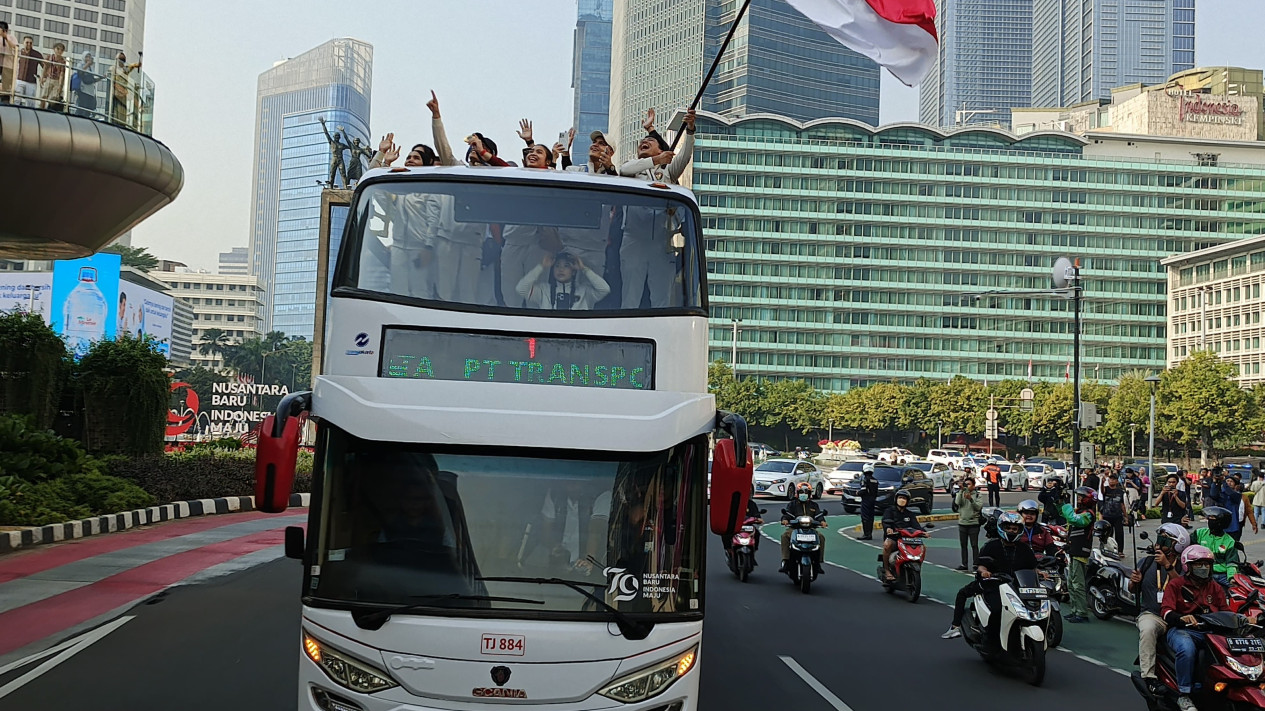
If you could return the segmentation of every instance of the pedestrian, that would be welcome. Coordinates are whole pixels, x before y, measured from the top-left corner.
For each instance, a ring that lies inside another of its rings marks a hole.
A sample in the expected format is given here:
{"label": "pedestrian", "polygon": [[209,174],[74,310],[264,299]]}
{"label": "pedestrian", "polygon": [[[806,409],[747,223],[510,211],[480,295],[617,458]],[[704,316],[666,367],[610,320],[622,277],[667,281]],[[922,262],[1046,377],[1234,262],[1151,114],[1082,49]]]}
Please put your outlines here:
{"label": "pedestrian", "polygon": [[983,472],[987,487],[988,497],[988,505],[991,507],[1000,507],[1001,470],[996,462],[991,461],[983,468]]}
{"label": "pedestrian", "polygon": [[860,509],[862,530],[862,534],[857,540],[872,540],[872,534],[876,501],[878,494],[878,483],[874,476],[874,465],[867,462],[863,467],[863,476],[860,494],[861,504]]}
{"label": "pedestrian", "polygon": [[58,42],[53,45],[53,54],[47,58],[43,70],[43,75],[40,80],[39,97],[42,103],[42,108],[48,109],[59,110],[64,102],[64,80],[67,64],[64,54],[65,44]]}
{"label": "pedestrian", "polygon": [[1044,486],[1038,496],[1038,500],[1042,505],[1042,523],[1048,524],[1063,525],[1064,521],[1061,514],[1061,507],[1064,502],[1063,485],[1062,480],[1056,475],[1047,475],[1044,480]]}
{"label": "pedestrian", "polygon": [[8,23],[0,20],[0,103],[9,103],[12,98],[18,43],[10,33]]}
{"label": "pedestrian", "polygon": [[71,90],[75,106],[75,115],[90,118],[97,118],[97,101],[94,86],[101,76],[95,72],[93,55],[86,52],[79,66],[73,74],[71,80]]}
{"label": "pedestrian", "polygon": [[1132,468],[1126,468],[1124,479],[1120,482],[1124,489],[1126,508],[1128,514],[1140,520],[1145,520],[1145,510],[1143,492],[1146,486],[1138,472]]}
{"label": "pedestrian", "polygon": [[1253,504],[1254,494],[1245,488],[1241,483],[1236,483],[1236,489],[1240,494],[1244,515],[1243,528],[1245,529],[1247,525],[1251,525],[1254,534],[1259,534],[1259,521],[1255,514]]}
{"label": "pedestrian", "polygon": [[33,47],[34,40],[30,35],[23,39],[21,51],[19,49],[14,91],[16,104],[33,108],[37,106],[38,86],[38,80],[37,75],[44,59],[43,55]]}
{"label": "pedestrian", "polygon": [[1073,495],[1076,504],[1065,504],[1062,508],[1062,513],[1068,524],[1068,535],[1065,550],[1070,560],[1068,581],[1070,614],[1065,621],[1074,624],[1088,622],[1087,587],[1087,569],[1092,542],[1092,529],[1096,519],[1095,506],[1097,495],[1093,489],[1087,486],[1077,487]]}
{"label": "pedestrian", "polygon": [[1118,552],[1124,550],[1124,529],[1128,516],[1125,500],[1124,490],[1121,486],[1117,476],[1114,472],[1107,475],[1106,484],[1103,489],[1099,511],[1102,519],[1111,524]]}
{"label": "pedestrian", "polygon": [[956,570],[963,571],[969,570],[967,551],[969,541],[971,556],[969,560],[972,568],[978,565],[979,547],[979,535],[981,524],[980,514],[982,507],[979,499],[975,481],[973,477],[969,477],[963,482],[963,486],[954,499],[959,517],[958,525],[961,554],[961,564]]}
{"label": "pedestrian", "polygon": [[1247,499],[1240,490],[1240,484],[1238,478],[1230,477],[1224,483],[1222,487],[1222,498],[1225,503],[1224,507],[1231,512],[1231,521],[1226,531],[1236,542],[1240,542],[1245,525],[1250,523],[1255,530],[1257,526],[1251,507]]}
{"label": "pedestrian", "polygon": [[1253,480],[1250,486],[1250,493],[1253,495],[1252,502],[1254,517],[1258,522],[1265,520],[1265,472],[1257,471],[1253,467]]}
{"label": "pedestrian", "polygon": [[1189,512],[1189,505],[1188,494],[1179,487],[1180,477],[1174,474],[1169,476],[1163,488],[1151,506],[1160,509],[1160,524],[1175,523],[1185,526],[1188,522]]}
{"label": "pedestrian", "polygon": [[1101,487],[1101,479],[1097,469],[1090,469],[1084,478],[1083,485],[1093,489],[1095,492],[1099,492]]}

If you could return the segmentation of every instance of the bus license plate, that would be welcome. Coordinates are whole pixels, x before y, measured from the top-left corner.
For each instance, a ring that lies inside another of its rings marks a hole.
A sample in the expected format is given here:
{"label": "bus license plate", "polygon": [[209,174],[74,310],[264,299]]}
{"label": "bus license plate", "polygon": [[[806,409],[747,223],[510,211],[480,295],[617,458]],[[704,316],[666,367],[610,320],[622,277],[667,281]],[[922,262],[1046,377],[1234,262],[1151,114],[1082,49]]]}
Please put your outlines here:
{"label": "bus license plate", "polygon": [[523,656],[525,648],[525,637],[514,635],[498,635],[486,634],[482,636],[481,649],[481,654],[486,655],[513,656]]}
{"label": "bus license plate", "polygon": [[1228,638],[1227,641],[1229,648],[1232,653],[1260,653],[1265,652],[1265,641],[1258,638],[1246,637],[1248,638],[1233,637],[1235,638]]}

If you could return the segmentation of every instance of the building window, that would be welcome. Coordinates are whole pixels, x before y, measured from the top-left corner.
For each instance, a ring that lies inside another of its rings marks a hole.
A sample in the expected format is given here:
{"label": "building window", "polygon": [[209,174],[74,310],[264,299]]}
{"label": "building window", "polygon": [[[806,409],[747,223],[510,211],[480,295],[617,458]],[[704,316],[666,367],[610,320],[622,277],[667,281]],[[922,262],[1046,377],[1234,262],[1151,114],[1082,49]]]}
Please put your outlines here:
{"label": "building window", "polygon": [[105,13],[101,13],[101,24],[107,26],[118,28],[124,28],[124,17]]}
{"label": "building window", "polygon": [[[46,19],[44,19],[44,32],[51,32],[64,35],[69,34],[70,28],[69,23]],[[54,39],[52,38],[46,38],[46,41]]]}
{"label": "building window", "polygon": [[73,27],[73,36],[82,38],[95,40],[97,37],[97,30],[93,28],[77,25]]}
{"label": "building window", "polygon": [[96,23],[98,20],[99,14],[95,11],[87,10],[76,8],[73,14],[74,19],[80,21]]}
{"label": "building window", "polygon": [[42,3],[41,0],[16,0],[16,5],[17,9],[35,12],[41,12]]}
{"label": "building window", "polygon": [[100,37],[101,41],[119,45],[123,44],[124,34],[107,30],[101,30]]}
{"label": "building window", "polygon": [[51,2],[47,2],[45,5],[45,14],[52,15],[58,17],[70,17],[71,13],[71,9],[69,6]]}

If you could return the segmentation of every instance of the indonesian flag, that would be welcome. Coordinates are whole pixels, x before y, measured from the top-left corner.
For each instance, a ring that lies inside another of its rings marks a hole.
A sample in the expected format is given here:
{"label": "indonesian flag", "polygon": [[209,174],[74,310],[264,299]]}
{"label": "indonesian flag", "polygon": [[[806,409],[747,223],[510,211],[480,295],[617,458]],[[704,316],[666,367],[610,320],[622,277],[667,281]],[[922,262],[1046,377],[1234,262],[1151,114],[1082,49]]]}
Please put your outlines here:
{"label": "indonesian flag", "polygon": [[1065,380],[1070,380],[1071,376],[1071,362],[1069,361],[1066,366],[1065,371]]}
{"label": "indonesian flag", "polygon": [[1030,381],[1032,379],[1033,371],[1033,361],[1030,359],[1028,363],[1027,372],[1027,377]]}
{"label": "indonesian flag", "polygon": [[938,38],[935,24],[936,10],[934,0],[785,0],[837,41],[885,67],[905,85],[914,86],[922,80],[938,60]]}

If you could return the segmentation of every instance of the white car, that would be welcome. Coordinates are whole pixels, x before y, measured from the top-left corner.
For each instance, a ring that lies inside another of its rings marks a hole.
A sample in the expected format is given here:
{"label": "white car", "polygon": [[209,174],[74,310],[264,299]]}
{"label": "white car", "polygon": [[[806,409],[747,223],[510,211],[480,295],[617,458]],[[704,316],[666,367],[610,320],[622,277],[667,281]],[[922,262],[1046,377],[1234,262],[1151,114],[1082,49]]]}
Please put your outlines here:
{"label": "white car", "polygon": [[1030,488],[1043,488],[1045,477],[1051,475],[1056,476],[1060,476],[1051,465],[1043,462],[1026,463],[1021,466],[1028,472],[1028,480]]}
{"label": "white car", "polygon": [[[1024,466],[1004,461],[994,462],[1001,470],[1001,490],[1009,491],[1013,489],[1021,489],[1025,491],[1029,489],[1028,473]],[[987,464],[981,464],[980,468],[976,470],[977,487],[984,488],[988,485],[982,471],[983,467]]]}
{"label": "white car", "polygon": [[943,449],[934,449],[929,451],[926,457],[927,461],[945,464],[954,469],[960,469],[966,456],[962,451]]}
{"label": "white car", "polygon": [[825,473],[826,483],[826,494],[831,495],[842,494],[844,489],[850,481],[862,475],[866,464],[874,465],[875,461],[867,459],[852,459],[841,463],[832,471]]}
{"label": "white car", "polygon": [[825,477],[819,468],[811,462],[792,459],[781,458],[764,461],[753,471],[753,481],[756,495],[772,496],[789,500],[794,496],[795,487],[801,482],[807,482],[812,488],[814,498],[820,498],[825,491]]}
{"label": "white car", "polygon": [[960,474],[946,463],[929,461],[914,461],[905,466],[920,469],[931,482],[933,488],[948,491],[948,487],[955,475]]}
{"label": "white car", "polygon": [[885,448],[880,450],[877,457],[878,461],[901,464],[918,460],[918,457],[912,452],[906,449],[898,448]]}

